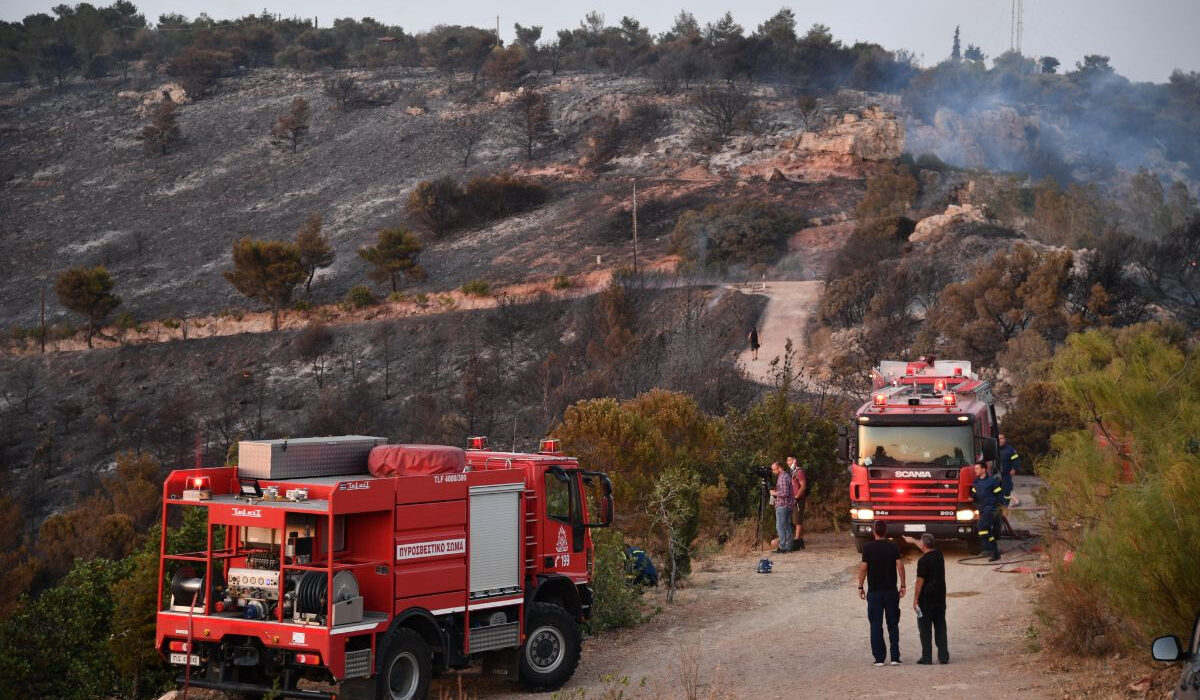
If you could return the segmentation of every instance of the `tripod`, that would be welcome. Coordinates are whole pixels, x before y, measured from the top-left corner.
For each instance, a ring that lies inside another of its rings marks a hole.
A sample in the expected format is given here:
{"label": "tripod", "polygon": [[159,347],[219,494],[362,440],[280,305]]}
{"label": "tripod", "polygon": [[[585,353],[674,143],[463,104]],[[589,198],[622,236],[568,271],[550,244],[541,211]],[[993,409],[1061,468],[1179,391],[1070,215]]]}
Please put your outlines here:
{"label": "tripod", "polygon": [[764,481],[760,480],[759,489],[759,507],[758,512],[759,514],[756,531],[757,540],[760,547],[760,552],[765,549],[762,533],[765,511],[767,500],[768,484]]}

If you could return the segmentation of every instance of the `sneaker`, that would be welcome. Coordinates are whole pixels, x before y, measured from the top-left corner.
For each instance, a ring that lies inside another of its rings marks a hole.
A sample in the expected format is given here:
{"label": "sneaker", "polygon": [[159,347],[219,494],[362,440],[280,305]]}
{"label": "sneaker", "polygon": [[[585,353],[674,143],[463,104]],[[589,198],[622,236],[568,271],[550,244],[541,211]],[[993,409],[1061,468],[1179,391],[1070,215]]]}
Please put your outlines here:
{"label": "sneaker", "polygon": [[898,660],[892,660],[890,663],[891,666],[898,666],[902,665],[902,661]]}
{"label": "sneaker", "polygon": [[885,666],[885,663],[881,661],[877,662],[874,662],[873,666],[877,667],[881,667]]}
{"label": "sneaker", "polygon": [[939,663],[943,665],[945,665],[949,663],[949,659],[948,658],[946,659],[939,659]]}
{"label": "sneaker", "polygon": [[805,549],[805,544],[803,539],[798,539],[793,546],[793,550],[797,549],[801,549],[801,550]]}
{"label": "sneaker", "polygon": [[932,665],[932,660],[923,658],[922,659],[918,659],[917,664],[920,665]]}
{"label": "sneaker", "polygon": [[790,552],[790,550],[781,548],[777,548],[772,552],[779,554],[786,553]]}

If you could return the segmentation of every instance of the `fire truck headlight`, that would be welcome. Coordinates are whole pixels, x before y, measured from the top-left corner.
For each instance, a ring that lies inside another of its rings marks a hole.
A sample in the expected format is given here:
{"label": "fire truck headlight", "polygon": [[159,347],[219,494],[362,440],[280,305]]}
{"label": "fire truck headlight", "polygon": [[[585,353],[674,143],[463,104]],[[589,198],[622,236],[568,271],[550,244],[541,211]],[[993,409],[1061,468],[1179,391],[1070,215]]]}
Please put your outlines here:
{"label": "fire truck headlight", "polygon": [[977,518],[977,512],[970,509],[959,509],[956,515],[958,521],[969,521]]}
{"label": "fire truck headlight", "polygon": [[855,517],[860,520],[874,520],[874,511],[869,508],[861,508],[856,511]]}

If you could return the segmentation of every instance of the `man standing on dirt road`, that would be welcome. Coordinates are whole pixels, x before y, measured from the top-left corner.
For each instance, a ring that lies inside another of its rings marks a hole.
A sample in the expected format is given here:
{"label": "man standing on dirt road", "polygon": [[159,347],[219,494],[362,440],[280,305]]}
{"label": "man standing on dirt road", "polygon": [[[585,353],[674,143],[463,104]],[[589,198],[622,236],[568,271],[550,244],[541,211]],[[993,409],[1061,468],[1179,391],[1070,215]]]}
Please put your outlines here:
{"label": "man standing on dirt road", "polygon": [[943,554],[935,548],[936,540],[932,533],[924,533],[919,540],[906,539],[918,545],[923,555],[918,561],[913,605],[917,618],[921,652],[918,664],[932,664],[932,651],[931,636],[936,642],[939,663],[948,664],[949,658],[946,625],[946,595],[945,564]]}
{"label": "man standing on dirt road", "polygon": [[999,477],[990,474],[983,463],[975,464],[976,478],[972,487],[973,499],[979,511],[978,534],[984,549],[990,554],[989,561],[996,561],[1002,558],[996,541],[1000,524],[997,512],[1003,501],[1002,488]]}
{"label": "man standing on dirt road", "polygon": [[780,553],[791,552],[793,544],[792,540],[793,528],[791,520],[795,503],[791,485],[791,475],[777,462],[773,462],[771,466],[772,472],[776,479],[776,488],[769,491],[775,508],[778,539],[778,546],[775,552]]}
{"label": "man standing on dirt road", "polygon": [[793,543],[793,549],[805,549],[803,521],[805,511],[806,499],[808,492],[807,477],[803,468],[794,456],[788,456],[786,461],[792,482],[793,494],[795,501],[792,518],[792,522],[794,526]]}
{"label": "man standing on dirt road", "polygon": [[[857,579],[860,598],[867,601],[867,609],[874,666],[883,667],[887,653],[883,635],[883,620],[886,615],[891,655],[891,665],[897,666],[902,664],[898,646],[899,638],[900,600],[906,592],[905,572],[899,548],[895,543],[887,539],[887,527],[885,522],[876,520],[873,527],[874,539],[864,545]],[[869,590],[864,591],[864,579],[869,583]],[[899,591],[895,588],[899,579]]]}

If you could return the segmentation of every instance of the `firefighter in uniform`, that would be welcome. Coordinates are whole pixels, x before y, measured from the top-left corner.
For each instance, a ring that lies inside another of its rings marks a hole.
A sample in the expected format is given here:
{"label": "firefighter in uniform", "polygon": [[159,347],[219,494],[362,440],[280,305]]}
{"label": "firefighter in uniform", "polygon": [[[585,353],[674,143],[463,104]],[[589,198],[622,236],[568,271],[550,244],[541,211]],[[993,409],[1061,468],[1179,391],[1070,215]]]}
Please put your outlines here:
{"label": "firefighter in uniform", "polygon": [[980,513],[979,517],[978,534],[985,549],[990,552],[989,561],[995,561],[1001,558],[997,542],[997,531],[1000,525],[996,512],[1003,502],[1003,490],[999,478],[989,474],[985,465],[981,463],[975,466],[976,478],[972,487],[972,491],[974,502]]}
{"label": "firefighter in uniform", "polygon": [[997,457],[997,463],[999,467],[1004,507],[1008,507],[1013,489],[1013,476],[1020,468],[1019,456],[1014,447],[1007,443],[1005,434],[999,434],[998,439],[999,447]]}

